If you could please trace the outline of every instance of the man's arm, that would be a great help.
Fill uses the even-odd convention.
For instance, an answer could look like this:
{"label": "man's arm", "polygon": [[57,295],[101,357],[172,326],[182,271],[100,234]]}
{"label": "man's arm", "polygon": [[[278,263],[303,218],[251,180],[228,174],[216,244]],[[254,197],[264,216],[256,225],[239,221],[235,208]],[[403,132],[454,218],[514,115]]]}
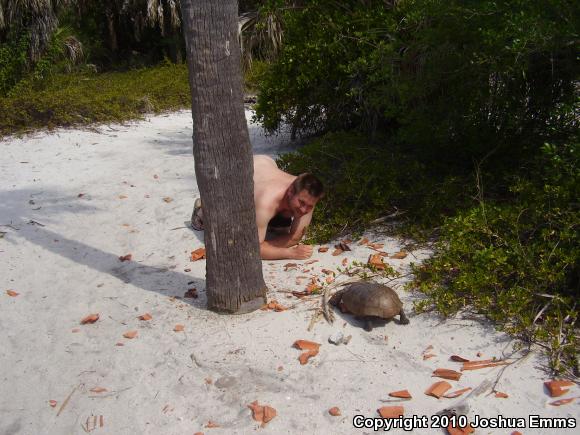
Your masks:
{"label": "man's arm", "polygon": [[[290,259],[304,259],[309,258],[312,254],[312,247],[305,245],[298,245],[307,223],[300,224],[296,218],[293,223],[289,234],[280,236],[267,241],[265,239],[267,227],[270,217],[268,213],[264,213],[257,210],[256,220],[258,229],[260,245],[260,252],[261,258],[267,260]],[[311,216],[306,222],[310,222]],[[305,218],[306,215],[301,218]]]}
{"label": "man's arm", "polygon": [[278,236],[268,242],[274,246],[285,247],[291,247],[297,245],[301,240],[305,232],[307,227],[310,223],[312,218],[312,212],[309,213],[299,218],[295,218],[292,222],[289,233]]}

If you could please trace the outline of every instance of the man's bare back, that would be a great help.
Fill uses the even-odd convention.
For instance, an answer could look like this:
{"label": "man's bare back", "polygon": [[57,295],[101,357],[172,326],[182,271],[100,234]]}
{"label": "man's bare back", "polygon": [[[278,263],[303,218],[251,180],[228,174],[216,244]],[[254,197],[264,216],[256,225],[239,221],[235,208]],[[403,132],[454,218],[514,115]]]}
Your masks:
{"label": "man's bare back", "polygon": [[[312,218],[313,209],[322,194],[322,184],[313,176],[309,174],[303,174],[297,177],[280,170],[272,158],[265,155],[254,155],[254,197],[256,213],[256,220],[260,245],[260,251],[262,259],[305,259],[312,255],[312,247],[307,245],[300,245],[299,243]],[[287,233],[265,240],[269,222],[276,216],[281,216],[293,219]],[[192,221],[194,228],[201,229],[201,204],[196,201],[197,213],[195,207]],[[194,222],[197,218],[198,228]]]}

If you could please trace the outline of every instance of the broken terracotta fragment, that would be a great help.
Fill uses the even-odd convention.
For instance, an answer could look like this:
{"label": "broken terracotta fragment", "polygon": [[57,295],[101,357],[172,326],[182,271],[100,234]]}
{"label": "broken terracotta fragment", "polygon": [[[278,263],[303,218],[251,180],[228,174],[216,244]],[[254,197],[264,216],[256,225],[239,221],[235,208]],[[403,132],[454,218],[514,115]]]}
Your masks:
{"label": "broken terracotta fragment", "polygon": [[444,381],[440,381],[435,383],[427,390],[425,392],[426,395],[430,395],[439,399],[440,398],[451,388],[451,386],[448,382]]}
{"label": "broken terracotta fragment", "polygon": [[300,350],[319,350],[321,344],[314,342],[306,340],[298,340],[293,343],[293,347],[294,347]]}
{"label": "broken terracotta fragment", "polygon": [[552,380],[550,381],[544,382],[544,384],[548,390],[551,397],[558,397],[563,395],[568,392],[569,388],[575,384],[573,382],[565,380]]}
{"label": "broken terracotta fragment", "polygon": [[404,407],[402,406],[384,406],[380,408],[377,411],[382,418],[397,418],[403,415],[404,415]]}
{"label": "broken terracotta fragment", "polygon": [[445,379],[454,380],[456,381],[460,379],[462,375],[462,373],[453,370],[447,369],[436,369],[431,376],[438,377]]}
{"label": "broken terracotta fragment", "polygon": [[406,389],[404,390],[395,391],[388,394],[390,395],[388,396],[393,397],[407,399],[411,399],[412,397],[410,393]]}
{"label": "broken terracotta fragment", "polygon": [[201,259],[204,259],[206,253],[205,248],[199,248],[191,252],[190,257],[190,258],[192,262],[197,261]]}
{"label": "broken terracotta fragment", "polygon": [[328,410],[328,411],[331,416],[340,416],[341,414],[341,412],[339,408],[337,407],[333,407]]}
{"label": "broken terracotta fragment", "polygon": [[80,323],[82,324],[86,324],[90,323],[91,324],[96,322],[99,318],[100,317],[98,313],[94,314],[91,314],[82,319]]}
{"label": "broken terracotta fragment", "polygon": [[304,352],[298,358],[301,365],[305,365],[311,357],[313,357],[317,355],[319,351],[317,350],[308,350]]}
{"label": "broken terracotta fragment", "polygon": [[444,395],[445,398],[455,398],[460,396],[466,392],[471,390],[472,389],[471,387],[467,387]]}

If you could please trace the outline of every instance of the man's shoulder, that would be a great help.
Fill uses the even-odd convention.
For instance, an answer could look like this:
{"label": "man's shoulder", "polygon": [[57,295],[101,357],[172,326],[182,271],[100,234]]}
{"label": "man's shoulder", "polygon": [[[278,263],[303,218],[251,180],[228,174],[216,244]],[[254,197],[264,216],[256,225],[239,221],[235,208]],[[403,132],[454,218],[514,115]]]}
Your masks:
{"label": "man's shoulder", "polygon": [[255,204],[256,212],[265,215],[274,216],[277,204],[275,202],[275,198],[272,198],[271,195],[265,194],[255,198]]}

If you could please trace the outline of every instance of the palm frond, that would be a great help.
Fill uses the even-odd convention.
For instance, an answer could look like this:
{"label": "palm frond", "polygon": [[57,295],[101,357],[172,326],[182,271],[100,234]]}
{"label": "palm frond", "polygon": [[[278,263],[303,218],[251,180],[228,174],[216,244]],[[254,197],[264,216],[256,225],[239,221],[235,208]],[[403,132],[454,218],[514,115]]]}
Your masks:
{"label": "palm frond", "polygon": [[268,12],[252,11],[240,15],[238,21],[239,36],[242,55],[242,61],[245,69],[250,68],[255,55],[262,60],[270,61],[276,58],[282,47],[284,31],[281,10],[275,10]]}

